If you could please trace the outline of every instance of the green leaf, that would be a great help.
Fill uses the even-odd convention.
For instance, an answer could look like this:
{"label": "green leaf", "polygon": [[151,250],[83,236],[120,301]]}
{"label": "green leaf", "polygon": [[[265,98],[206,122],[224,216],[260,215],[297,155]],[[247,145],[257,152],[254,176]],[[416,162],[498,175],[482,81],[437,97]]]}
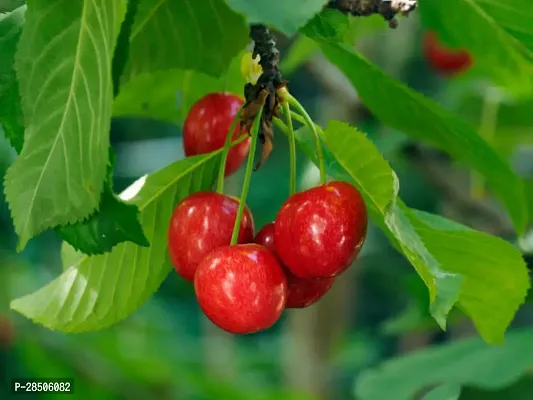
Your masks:
{"label": "green leaf", "polygon": [[[313,37],[319,37],[325,40],[343,42],[352,45],[360,38],[386,28],[387,25],[381,16],[359,18],[348,16],[332,9],[327,9],[318,14],[299,31]],[[297,68],[321,50],[315,41],[304,35],[300,35],[294,41],[288,51],[284,53],[280,67],[285,76],[289,75],[294,72]]]}
{"label": "green leaf", "polygon": [[474,168],[484,176],[489,187],[501,200],[506,207],[519,234],[523,234],[528,218],[523,185],[520,179],[512,170],[506,161],[477,134],[473,128],[434,102],[393,79],[347,45],[321,42],[320,46],[327,58],[339,67],[352,83],[368,108],[385,124],[406,134],[413,138],[425,141],[445,151]]}
{"label": "green leaf", "polygon": [[507,0],[508,7],[502,7],[501,3],[494,0],[478,0],[473,3],[480,7],[488,17],[498,23],[505,31],[529,50],[533,52],[533,28],[530,23],[533,13],[532,3],[527,0]]}
{"label": "green leaf", "polygon": [[174,69],[143,74],[137,76],[123,86],[113,106],[113,116],[130,116],[151,118],[175,124],[183,122],[192,105],[203,96],[214,91],[224,91],[238,94],[242,93],[245,82],[240,70],[242,52],[232,60],[228,69],[219,79],[200,72],[189,70],[182,70]]}
{"label": "green leaf", "polygon": [[104,254],[120,243],[128,241],[145,247],[150,245],[139,222],[139,211],[137,206],[123,202],[120,198],[115,195],[113,188],[113,173],[116,157],[114,153],[110,148],[110,162],[108,166],[108,175],[98,210],[87,219],[70,225],[57,227],[56,231],[60,238],[66,241],[78,251],[88,255]]}
{"label": "green leaf", "polygon": [[218,77],[226,70],[233,57],[248,44],[248,28],[243,18],[229,9],[223,0],[141,0],[130,40],[130,60],[124,73],[123,83],[129,81],[136,75],[171,69],[194,70]]}
{"label": "green leaf", "polygon": [[108,157],[109,135],[112,99],[111,63],[116,39],[125,13],[125,0],[109,2],[104,0],[81,1],[51,0],[29,0],[26,15],[26,23],[18,45],[16,65],[25,123],[25,141],[21,154],[7,172],[5,178],[5,191],[19,239],[18,250],[23,249],[30,238],[48,228],[75,222],[87,217],[97,208],[105,179]]}
{"label": "green leaf", "polygon": [[143,231],[139,221],[139,210],[135,205],[124,203],[113,192],[112,188],[107,183],[102,194],[102,199],[99,210],[87,220],[79,222],[75,224],[57,228],[57,232],[62,239],[66,241],[77,250],[89,255],[102,254],[111,251],[112,248],[120,243],[129,241],[141,246],[148,246],[150,245]]}
{"label": "green leaf", "polygon": [[520,305],[524,303],[530,284],[528,269],[519,250],[501,238],[473,230],[450,220],[420,211],[413,210],[410,219],[428,250],[443,266],[445,270],[464,277],[458,304],[459,308],[471,317],[477,329],[485,340],[492,343],[503,343],[505,330],[511,323]]}
{"label": "green leaf", "polygon": [[[481,336],[489,343],[502,343],[505,332],[519,306],[523,303],[529,287],[528,271],[520,252],[508,242],[490,235],[472,230],[452,221],[433,215],[409,209],[397,196],[397,187],[392,189],[395,175],[373,144],[362,134],[342,123],[331,121],[324,134],[327,173],[337,179],[351,181],[363,194],[371,218],[384,232],[396,248],[404,254],[424,281],[429,290],[431,304],[430,312],[440,326],[444,328],[447,315],[455,303],[473,320]],[[312,159],[316,160],[309,135],[303,136],[304,130],[300,130],[297,135],[300,146]]]}
{"label": "green leaf", "polygon": [[130,243],[121,243],[108,254],[95,256],[82,256],[69,249],[63,249],[62,258],[66,261],[74,261],[59,277],[44,287],[31,294],[15,300],[11,303],[11,308],[31,319],[51,329],[66,332],[94,331],[111,325],[129,316],[155,292],[171,270],[171,264],[167,254],[167,232],[169,220],[176,205],[189,194],[203,190],[209,190],[214,183],[219,165],[220,151],[209,154],[188,158],[174,163],[155,173],[141,178],[124,191],[120,197],[131,204],[138,206],[141,212],[141,224],[151,245],[147,248]]}
{"label": "green leaf", "polygon": [[7,13],[12,11],[19,7],[24,5],[25,1],[26,0],[1,0],[0,3],[0,13]]}
{"label": "green leaf", "polygon": [[[55,232],[76,250],[88,255],[96,255],[108,252],[119,243],[130,241],[140,246],[149,246],[149,242],[145,236],[139,221],[139,211],[137,207],[121,201],[115,194],[113,190],[113,170],[115,162],[114,152],[110,148],[110,159],[107,179],[105,183],[98,210],[85,220],[69,225],[57,227]],[[129,39],[139,1],[133,0],[128,3],[128,8],[117,41],[112,63],[113,93],[114,97],[118,94],[121,76],[128,57],[129,49]]]}
{"label": "green leaf", "polygon": [[456,384],[445,384],[438,387],[425,394],[422,400],[459,400],[461,393],[461,386]]}
{"label": "green leaf", "polygon": [[495,390],[509,385],[518,380],[521,375],[533,366],[533,330],[527,330],[510,332],[503,346],[490,346],[475,338],[458,341],[447,345],[436,346],[385,362],[377,367],[363,372],[357,381],[355,389],[357,398],[361,400],[381,400],[385,399],[404,400],[412,400],[418,391],[428,386],[442,383],[460,385],[466,385]]}
{"label": "green leaf", "polygon": [[130,0],[128,3],[127,11],[118,36],[112,63],[113,94],[114,98],[119,94],[121,78],[129,57],[130,47],[130,38],[140,1],[141,0]]}
{"label": "green leaf", "polygon": [[248,23],[261,23],[273,26],[289,37],[293,35],[327,4],[329,0],[299,0],[297,3],[284,0],[272,0],[267,2],[260,0],[225,0],[228,5],[236,11],[246,16]]}
{"label": "green leaf", "polygon": [[346,38],[346,35],[350,28],[350,20],[347,15],[333,9],[326,9],[317,14],[301,29],[301,33],[307,36],[322,40],[337,42],[344,42]]}
{"label": "green leaf", "polygon": [[[466,48],[473,56],[476,66],[497,85],[504,87],[516,95],[527,96],[533,93],[533,75],[530,71],[533,67],[533,28],[530,23],[533,16],[533,8],[529,0],[507,0],[503,2],[496,0],[450,0],[446,1],[420,0],[420,9],[421,15],[428,28],[437,30],[444,40],[454,45]],[[461,26],[469,29],[456,29]]]}
{"label": "green leaf", "polygon": [[520,400],[530,400],[533,389],[533,378],[526,373],[519,381],[502,389],[494,390],[483,390],[478,388],[464,387],[462,393],[461,400],[501,400],[505,399]]}
{"label": "green leaf", "polygon": [[2,61],[0,64],[0,122],[6,136],[17,152],[21,151],[24,141],[24,125],[20,101],[18,83],[14,66],[15,53],[24,22],[24,14],[26,10],[26,6],[21,6],[12,12],[5,14],[0,14],[0,58]]}
{"label": "green leaf", "polygon": [[71,266],[78,263],[87,256],[83,253],[75,249],[67,243],[63,243],[61,247],[61,259],[63,270],[67,270]]}
{"label": "green leaf", "polygon": [[371,33],[386,29],[388,25],[381,15],[377,15],[369,16],[364,18],[356,17],[342,13],[338,10],[326,8],[321,12],[313,17],[307,24],[300,29],[301,33],[316,40],[345,43],[353,46],[357,39]]}
{"label": "green leaf", "polygon": [[387,162],[382,156],[371,141],[362,133],[347,124],[337,121],[330,121],[324,132],[325,143],[336,157],[332,159],[328,157],[328,166],[337,161],[345,170],[343,155],[345,158],[348,151],[355,162],[350,163],[350,176],[357,182],[357,187],[361,190],[374,210],[381,214],[385,214],[390,207],[396,200],[399,188],[396,175]]}
{"label": "green leaf", "polygon": [[[110,250],[117,244],[124,241],[131,241],[142,246],[149,246],[148,242],[138,220],[138,210],[136,206],[126,204],[116,197],[112,188],[112,170],[114,162],[112,162],[108,171],[108,178],[100,202],[99,209],[87,219],[70,225],[57,227],[56,231],[60,237],[70,243],[74,248],[86,254],[102,254]],[[115,67],[116,62],[120,62],[120,57],[129,43],[129,33],[128,28],[133,23],[134,1],[126,14],[129,19],[125,19],[120,36],[126,31],[126,43],[122,43],[122,49],[116,49],[114,59],[114,74],[120,75],[120,65]],[[18,95],[18,88],[15,73],[13,69],[12,78],[15,83],[16,97],[20,112],[20,103]],[[22,21],[26,6],[16,9],[20,16],[20,21]],[[19,153],[22,149],[23,136],[19,146],[14,146]],[[14,58],[16,45],[18,41],[18,36],[12,52]],[[14,98],[12,104],[16,103]],[[17,29],[20,34],[21,29]],[[117,51],[119,56],[117,61]],[[23,125],[21,127],[23,135]]]}

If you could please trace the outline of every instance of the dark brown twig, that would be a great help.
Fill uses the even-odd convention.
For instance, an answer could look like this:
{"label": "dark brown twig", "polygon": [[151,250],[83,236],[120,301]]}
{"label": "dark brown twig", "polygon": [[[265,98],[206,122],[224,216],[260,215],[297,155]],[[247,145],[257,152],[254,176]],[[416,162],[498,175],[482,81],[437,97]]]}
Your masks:
{"label": "dark brown twig", "polygon": [[250,36],[254,43],[254,48],[252,56],[254,59],[259,55],[260,59],[259,63],[263,71],[256,84],[248,83],[244,86],[244,93],[246,101],[242,119],[242,126],[249,131],[255,117],[263,105],[264,106],[259,133],[259,137],[262,144],[262,154],[261,159],[255,167],[255,171],[267,160],[273,148],[273,138],[272,119],[279,116],[279,111],[280,99],[277,94],[279,89],[285,86],[286,82],[283,78],[279,68],[279,52],[276,47],[276,42],[266,26],[261,24],[254,24],[250,26]]}
{"label": "dark brown twig", "polygon": [[395,28],[399,25],[396,19],[396,15],[400,14],[406,16],[411,12],[415,10],[417,6],[417,0],[332,0],[328,5],[329,8],[335,8],[342,12],[357,16],[367,16],[375,14],[379,14],[383,16],[384,19],[388,21],[391,28]]}

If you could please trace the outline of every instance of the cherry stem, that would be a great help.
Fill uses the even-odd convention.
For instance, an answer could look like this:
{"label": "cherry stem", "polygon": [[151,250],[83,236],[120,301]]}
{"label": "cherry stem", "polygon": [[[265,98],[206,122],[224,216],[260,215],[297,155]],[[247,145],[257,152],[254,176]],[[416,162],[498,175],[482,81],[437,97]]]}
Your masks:
{"label": "cherry stem", "polygon": [[296,143],[294,131],[291,114],[288,102],[284,102],[283,107],[284,113],[287,121],[288,131],[289,146],[290,156],[290,183],[289,196],[292,196],[296,191],[296,177],[297,173],[296,168]]}
{"label": "cherry stem", "polygon": [[288,137],[289,137],[290,133],[289,134],[289,129],[285,123],[278,118],[274,116],[273,120],[274,124],[282,131],[282,133]]}
{"label": "cherry stem", "polygon": [[[282,121],[278,118],[274,118],[273,121],[276,126],[281,130],[283,134],[289,137],[291,136],[291,132],[289,131],[289,127]],[[304,118],[298,114],[292,111],[291,112],[291,117],[293,118],[304,125],[305,125]],[[318,125],[315,124],[317,130],[320,136],[324,135],[322,128]],[[293,137],[296,138],[296,136],[293,132]]]}
{"label": "cherry stem", "polygon": [[243,184],[238,208],[230,245],[236,245],[238,241],[239,232],[249,189],[252,172],[254,168],[254,161],[257,144],[261,118],[263,110],[262,106],[258,113],[254,119],[253,125],[251,131],[251,143],[248,156]]}
{"label": "cherry stem", "polygon": [[[307,125],[305,118],[301,115],[293,111],[291,111],[291,115],[293,119],[294,119],[303,125]],[[314,124],[319,136],[323,136],[323,131],[321,127],[319,125],[315,124]]]}
{"label": "cherry stem", "polygon": [[226,138],[224,146],[222,150],[221,161],[218,174],[217,183],[217,187],[216,189],[217,193],[221,194],[223,193],[224,185],[225,174],[226,164],[228,156],[229,151],[232,146],[232,137],[235,129],[240,119],[244,106],[241,106],[238,110],[233,120]]}
{"label": "cherry stem", "polygon": [[303,119],[303,123],[310,129],[314,136],[316,150],[320,173],[320,179],[322,184],[325,184],[327,179],[325,167],[325,163],[320,141],[319,133],[315,124],[303,106],[289,93],[287,96],[288,103],[293,106],[299,113]]}

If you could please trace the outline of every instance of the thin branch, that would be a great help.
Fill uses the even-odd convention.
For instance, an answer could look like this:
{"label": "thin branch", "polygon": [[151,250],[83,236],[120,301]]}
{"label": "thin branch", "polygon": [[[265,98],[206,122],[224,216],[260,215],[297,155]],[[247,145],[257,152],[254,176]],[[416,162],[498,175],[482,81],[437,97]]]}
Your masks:
{"label": "thin branch", "polygon": [[327,6],[330,8],[335,8],[342,12],[361,17],[368,16],[375,14],[380,14],[384,19],[388,21],[391,28],[395,28],[399,25],[395,17],[399,14],[407,16],[417,8],[417,0],[332,0]]}
{"label": "thin branch", "polygon": [[448,202],[448,211],[454,214],[455,219],[475,229],[508,239],[515,238],[515,232],[511,222],[504,212],[489,198],[483,200],[471,198],[468,188],[468,184],[464,181],[469,175],[462,173],[462,176],[457,176],[457,172],[452,169],[445,155],[441,152],[422,145],[414,143],[405,147],[403,152],[404,156],[426,176],[427,180]]}

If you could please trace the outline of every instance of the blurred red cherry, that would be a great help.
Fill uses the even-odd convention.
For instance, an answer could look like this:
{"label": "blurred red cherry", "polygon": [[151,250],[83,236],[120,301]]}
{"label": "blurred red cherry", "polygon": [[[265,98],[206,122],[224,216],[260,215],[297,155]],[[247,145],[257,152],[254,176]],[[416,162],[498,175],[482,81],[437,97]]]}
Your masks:
{"label": "blurred red cherry", "polygon": [[431,31],[424,33],[422,44],[423,55],[433,69],[434,70],[443,75],[454,75],[464,71],[470,68],[473,62],[473,60],[469,52],[464,49],[453,49],[446,46],[440,42],[436,33]]}

